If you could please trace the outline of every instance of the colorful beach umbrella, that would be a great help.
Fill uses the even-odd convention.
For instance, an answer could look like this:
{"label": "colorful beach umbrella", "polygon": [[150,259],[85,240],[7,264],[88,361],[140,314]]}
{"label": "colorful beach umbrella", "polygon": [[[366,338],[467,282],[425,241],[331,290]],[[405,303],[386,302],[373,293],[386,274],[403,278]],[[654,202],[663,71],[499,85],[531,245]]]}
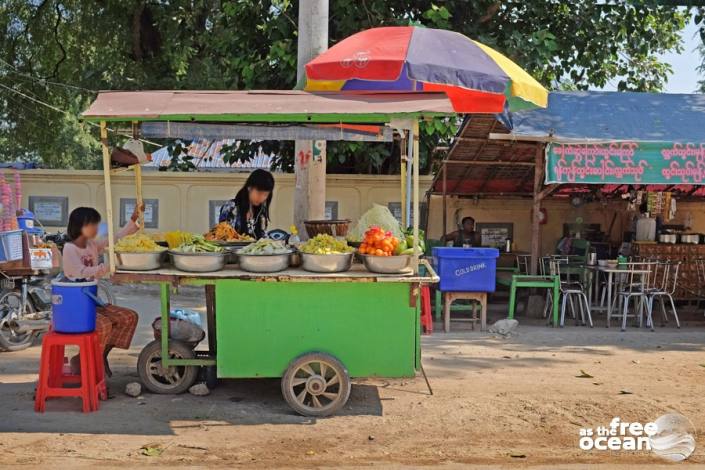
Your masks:
{"label": "colorful beach umbrella", "polygon": [[507,108],[514,110],[547,106],[548,91],[524,70],[502,54],[457,32],[412,26],[374,28],[357,33],[343,40],[318,56],[306,65],[306,90],[313,91],[365,90],[396,91],[430,91],[445,92],[458,113],[501,113]]}

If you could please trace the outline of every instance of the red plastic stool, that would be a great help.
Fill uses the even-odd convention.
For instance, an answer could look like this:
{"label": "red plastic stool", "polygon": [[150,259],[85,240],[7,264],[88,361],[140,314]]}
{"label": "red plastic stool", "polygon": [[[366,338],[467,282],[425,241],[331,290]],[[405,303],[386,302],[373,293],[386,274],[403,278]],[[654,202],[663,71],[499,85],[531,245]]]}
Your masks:
{"label": "red plastic stool", "polygon": [[422,285],[421,288],[421,323],[425,334],[431,334],[433,330],[433,320],[431,307],[430,288],[428,285]]}
{"label": "red plastic stool", "polygon": [[[35,399],[35,411],[44,412],[46,399],[57,397],[80,397],[82,401],[82,412],[98,411],[99,406],[99,399],[107,400],[107,390],[105,382],[104,369],[98,336],[95,332],[78,334],[63,334],[50,331],[43,336],[41,358],[38,384]],[[64,369],[65,358],[64,354],[65,346],[79,346],[81,375],[75,375]],[[78,387],[66,387],[67,384],[78,384]]]}

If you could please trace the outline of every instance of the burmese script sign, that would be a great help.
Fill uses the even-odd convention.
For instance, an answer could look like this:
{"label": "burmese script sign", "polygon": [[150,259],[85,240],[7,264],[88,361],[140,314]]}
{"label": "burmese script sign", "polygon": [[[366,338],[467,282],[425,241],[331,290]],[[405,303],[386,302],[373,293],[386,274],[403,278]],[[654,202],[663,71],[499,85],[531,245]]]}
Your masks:
{"label": "burmese script sign", "polygon": [[545,183],[625,184],[705,184],[705,142],[699,143],[618,142],[596,144],[570,144],[552,143],[547,146],[546,172]]}

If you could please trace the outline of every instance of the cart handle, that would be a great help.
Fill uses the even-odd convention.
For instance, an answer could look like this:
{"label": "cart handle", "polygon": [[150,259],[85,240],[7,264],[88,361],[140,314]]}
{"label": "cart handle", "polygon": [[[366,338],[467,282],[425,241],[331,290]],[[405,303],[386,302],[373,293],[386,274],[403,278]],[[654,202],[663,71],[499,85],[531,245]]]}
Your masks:
{"label": "cart handle", "polygon": [[428,273],[427,276],[429,279],[429,281],[424,281],[432,284],[434,283],[438,283],[440,280],[440,278],[433,268],[431,264],[429,263],[427,259],[420,259],[418,264],[423,264],[426,269]]}

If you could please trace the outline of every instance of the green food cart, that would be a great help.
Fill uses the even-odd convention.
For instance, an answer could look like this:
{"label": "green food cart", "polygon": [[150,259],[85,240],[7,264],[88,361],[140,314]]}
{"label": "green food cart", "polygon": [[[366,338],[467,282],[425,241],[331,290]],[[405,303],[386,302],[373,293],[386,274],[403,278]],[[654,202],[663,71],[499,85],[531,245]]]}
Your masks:
{"label": "green food cart", "polygon": [[[307,416],[329,416],[343,406],[350,395],[350,377],[413,377],[420,366],[420,285],[439,281],[431,266],[415,252],[409,273],[387,275],[370,273],[357,263],[347,273],[317,274],[294,268],[271,274],[258,274],[241,271],[237,265],[226,265],[223,270],[205,273],[186,273],[167,266],[155,270],[136,272],[116,269],[116,257],[112,244],[108,251],[113,283],[157,283],[161,290],[161,339],[149,343],[141,352],[137,368],[145,387],[156,393],[179,393],[188,389],[196,379],[200,367],[207,367],[221,378],[281,378],[282,395],[294,410]],[[114,235],[111,187],[111,175],[127,168],[111,168],[108,131],[155,138],[211,137],[253,139],[292,139],[377,141],[390,140],[394,131],[409,143],[410,159],[402,151],[402,204],[404,208],[407,160],[411,163],[414,237],[419,238],[418,120],[453,114],[452,107],[444,93],[311,93],[300,91],[112,91],[101,92],[83,116],[85,120],[100,123],[109,237]],[[205,286],[208,351],[194,351],[189,345],[169,339],[170,292],[181,285]],[[137,163],[126,169],[135,172],[137,202],[142,202],[141,167]]]}

